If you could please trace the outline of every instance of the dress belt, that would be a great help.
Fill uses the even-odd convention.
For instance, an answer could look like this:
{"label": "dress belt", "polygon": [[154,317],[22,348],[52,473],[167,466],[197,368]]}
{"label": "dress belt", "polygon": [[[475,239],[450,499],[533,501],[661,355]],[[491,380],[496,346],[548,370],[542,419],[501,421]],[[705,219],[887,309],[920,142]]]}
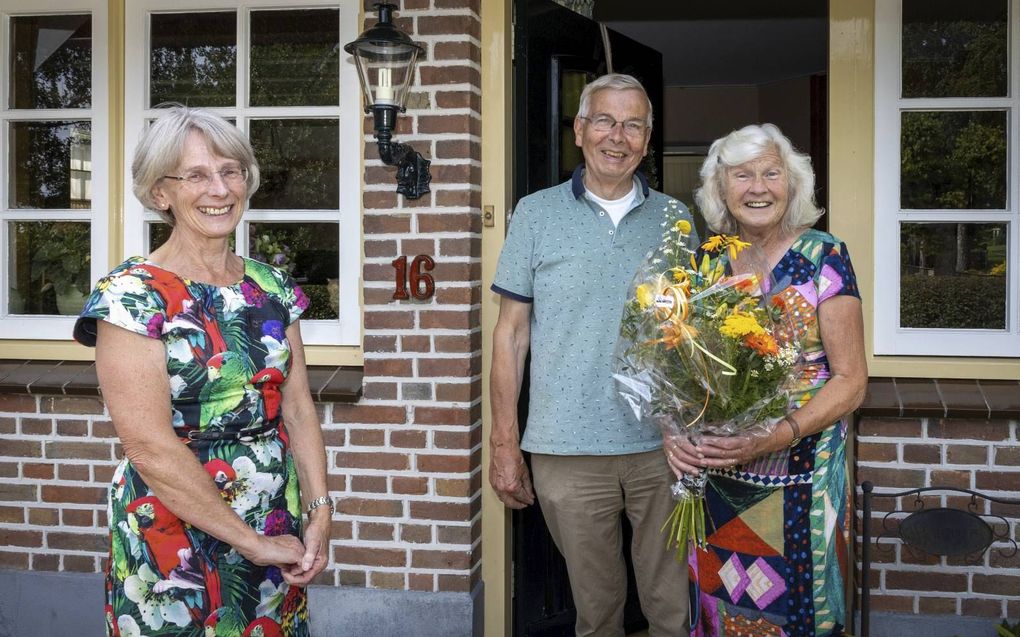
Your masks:
{"label": "dress belt", "polygon": [[278,432],[278,422],[271,422],[258,426],[232,431],[217,430],[205,431],[194,429],[189,430],[179,437],[188,441],[225,441],[252,442],[257,439],[273,435]]}

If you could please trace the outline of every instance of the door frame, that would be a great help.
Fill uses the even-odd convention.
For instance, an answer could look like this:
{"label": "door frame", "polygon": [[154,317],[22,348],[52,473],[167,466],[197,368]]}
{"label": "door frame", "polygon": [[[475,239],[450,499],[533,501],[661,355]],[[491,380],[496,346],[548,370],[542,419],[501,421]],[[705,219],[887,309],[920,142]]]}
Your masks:
{"label": "door frame", "polygon": [[[488,486],[489,455],[488,437],[491,426],[488,381],[492,350],[491,335],[499,310],[498,296],[489,290],[505,235],[505,221],[511,203],[512,121],[512,0],[481,0],[482,202],[483,227],[482,234],[482,402],[483,410],[481,488],[482,578],[484,585],[484,634],[493,637],[510,634],[511,616],[510,514]],[[874,264],[872,220],[854,212],[870,208],[873,189],[874,88],[874,0],[829,0],[829,203],[831,231],[853,244],[862,264]],[[863,267],[857,274],[863,289],[873,290],[874,273]],[[866,312],[866,333],[871,334],[871,313]],[[484,220],[491,205],[492,226]]]}

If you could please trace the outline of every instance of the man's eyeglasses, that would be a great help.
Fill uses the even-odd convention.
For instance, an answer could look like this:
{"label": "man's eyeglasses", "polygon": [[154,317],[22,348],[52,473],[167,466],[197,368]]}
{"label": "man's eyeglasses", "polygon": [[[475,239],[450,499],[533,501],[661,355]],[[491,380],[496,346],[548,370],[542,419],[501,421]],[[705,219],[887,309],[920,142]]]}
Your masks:
{"label": "man's eyeglasses", "polygon": [[172,179],[181,182],[186,182],[193,186],[207,186],[211,184],[213,179],[213,175],[218,175],[226,185],[235,185],[247,181],[249,174],[249,169],[242,167],[230,167],[212,173],[208,173],[203,171],[192,171],[182,176],[168,175],[163,176],[164,179]]}
{"label": "man's eyeglasses", "polygon": [[638,119],[631,119],[620,122],[607,115],[598,115],[592,118],[580,116],[578,118],[589,122],[593,129],[599,132],[609,132],[618,124],[622,125],[624,134],[631,137],[638,137],[643,135],[649,128],[645,121]]}

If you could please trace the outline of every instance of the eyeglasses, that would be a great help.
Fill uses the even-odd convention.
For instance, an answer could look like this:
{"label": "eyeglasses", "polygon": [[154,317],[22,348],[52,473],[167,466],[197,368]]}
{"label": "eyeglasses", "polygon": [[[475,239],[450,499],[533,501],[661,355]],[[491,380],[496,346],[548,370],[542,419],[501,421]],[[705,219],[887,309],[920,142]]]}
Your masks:
{"label": "eyeglasses", "polygon": [[211,184],[213,179],[213,175],[219,175],[224,183],[230,185],[235,185],[247,181],[249,174],[248,168],[240,167],[229,167],[212,173],[208,173],[203,171],[192,171],[182,176],[168,175],[163,176],[164,179],[171,179],[181,182],[186,182],[193,186],[207,186]]}
{"label": "eyeglasses", "polygon": [[599,132],[609,132],[618,124],[622,125],[624,134],[631,137],[638,137],[643,135],[648,130],[649,126],[643,121],[639,119],[631,119],[623,121],[618,121],[608,115],[602,114],[592,118],[581,116],[577,118],[590,122],[593,129]]}

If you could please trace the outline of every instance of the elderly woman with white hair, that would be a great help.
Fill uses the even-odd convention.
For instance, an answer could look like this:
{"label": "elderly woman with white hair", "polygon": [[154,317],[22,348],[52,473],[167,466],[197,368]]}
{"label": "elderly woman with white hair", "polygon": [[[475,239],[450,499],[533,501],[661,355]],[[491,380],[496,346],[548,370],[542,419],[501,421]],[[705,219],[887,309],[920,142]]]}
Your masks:
{"label": "elderly woman with white hair", "polygon": [[236,255],[229,245],[249,198],[259,185],[259,170],[249,142],[240,130],[212,112],[179,106],[162,109],[138,142],[132,167],[134,193],[146,207],[159,213],[173,228],[166,242],[146,257],[131,257],[98,282],[74,328],[75,339],[96,349],[96,364],[102,394],[125,455],[114,474],[109,503],[110,555],[106,573],[107,635],[185,636],[230,635],[309,635],[305,586],[326,566],[332,503],[327,494],[324,445],[308,385],[298,321],[309,302],[285,271]]}
{"label": "elderly woman with white hair", "polygon": [[[776,292],[792,321],[801,351],[796,388],[786,416],[768,435],[704,438],[697,444],[677,440],[666,452],[677,476],[707,469],[706,506],[709,515],[707,547],[691,553],[693,635],[758,635],[817,636],[842,635],[847,622],[844,589],[850,521],[845,449],[849,414],[862,402],[867,381],[861,302],[846,245],[835,236],[811,228],[823,212],[814,203],[814,177],[808,156],[794,150],[789,140],[772,124],[746,126],[714,142],[701,170],[702,186],[694,197],[711,231],[733,234],[759,248],[771,270]],[[730,270],[742,268],[739,257]]]}

